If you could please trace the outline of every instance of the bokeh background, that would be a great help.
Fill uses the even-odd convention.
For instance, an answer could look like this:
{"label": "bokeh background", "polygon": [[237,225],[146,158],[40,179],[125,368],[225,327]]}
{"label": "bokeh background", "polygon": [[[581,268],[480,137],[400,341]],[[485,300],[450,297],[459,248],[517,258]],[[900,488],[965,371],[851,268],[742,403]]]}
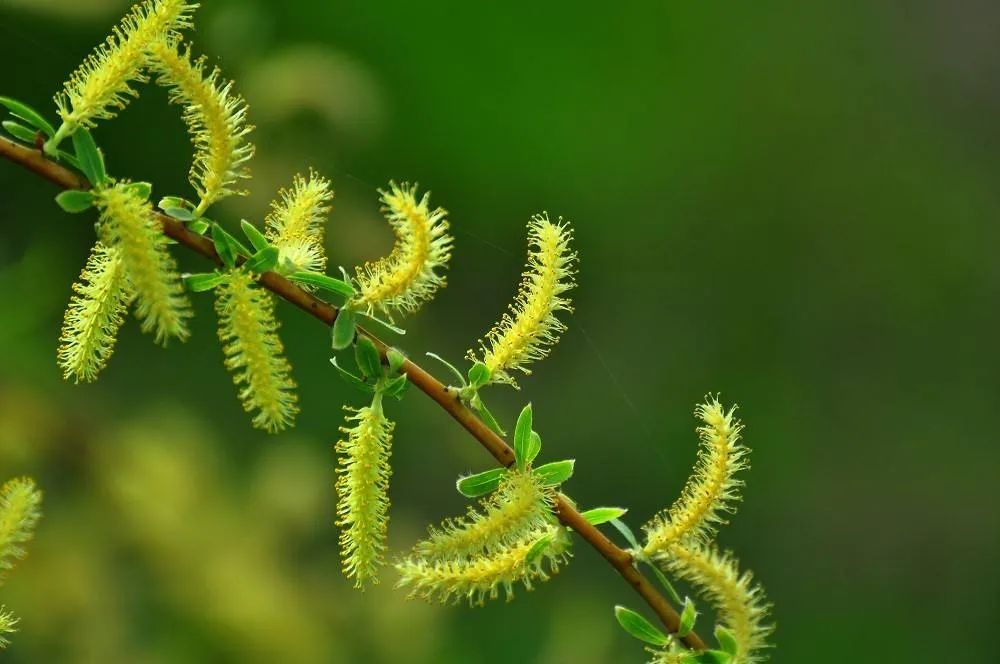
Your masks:
{"label": "bokeh background", "polygon": [[[496,388],[490,403],[506,423],[530,399],[550,457],[576,457],[578,472],[567,488],[583,505],[622,504],[635,528],[676,496],[695,456],[692,405],[710,390],[740,404],[753,454],[744,504],[720,537],[763,582],[776,608],[775,662],[996,662],[993,634],[1000,615],[1000,514],[997,510],[1000,298],[1000,160],[1000,11],[994,3],[887,2],[883,3],[452,3],[213,0],[199,14],[195,46],[221,64],[250,102],[258,150],[251,196],[222,207],[219,218],[261,220],[274,191],[311,165],[334,179],[338,197],[329,228],[330,264],[351,265],[386,253],[392,240],[377,211],[376,190],[391,178],[419,180],[450,213],[457,241],[449,288],[409,324],[402,348],[459,359],[512,297],[523,260],[525,221],[543,208],[574,222],[581,259],[577,308],[562,344],[517,393]],[[250,428],[221,362],[209,297],[199,297],[192,341],[160,351],[130,323],[101,382],[78,387],[61,382],[54,358],[62,310],[93,238],[89,221],[61,214],[50,186],[11,165],[0,164],[0,476],[33,474],[46,491],[46,513],[28,559],[0,592],[0,599],[24,619],[4,662],[642,662],[641,648],[616,627],[610,607],[639,602],[594,552],[578,545],[573,565],[537,591],[475,611],[406,601],[392,589],[393,573],[376,590],[355,594],[339,573],[333,517],[333,453],[342,404],[359,401],[331,372],[326,332],[296,310],[282,308],[283,334],[301,389],[302,415],[295,431],[271,438]],[[126,8],[120,0],[0,0],[0,91],[52,112],[50,96]],[[488,468],[489,458],[421,394],[390,408],[396,420],[391,546],[403,552],[430,523],[465,509],[452,484],[457,474]],[[185,194],[189,149],[178,114],[150,87],[120,118],[96,131],[114,173],[154,182],[157,194]],[[184,254],[185,269],[205,267]]]}

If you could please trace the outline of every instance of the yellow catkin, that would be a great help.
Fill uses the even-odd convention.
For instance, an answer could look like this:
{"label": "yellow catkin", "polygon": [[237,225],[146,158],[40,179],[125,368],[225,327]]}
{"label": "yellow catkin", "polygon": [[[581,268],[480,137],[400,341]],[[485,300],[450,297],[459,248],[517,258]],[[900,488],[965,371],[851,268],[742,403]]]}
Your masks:
{"label": "yellow catkin", "polygon": [[447,212],[441,208],[431,209],[429,192],[417,199],[417,186],[406,183],[398,185],[392,181],[387,191],[381,191],[382,210],[395,234],[396,242],[389,256],[355,269],[359,293],[354,303],[370,312],[380,311],[391,317],[396,313],[413,313],[446,284],[445,277],[437,272],[446,268],[450,259],[453,240],[448,233]]}
{"label": "yellow catkin", "polygon": [[487,599],[497,599],[502,592],[508,601],[513,597],[515,584],[520,583],[530,591],[534,583],[548,580],[567,559],[569,542],[562,526],[551,524],[525,534],[518,540],[490,554],[442,560],[426,560],[418,556],[412,556],[397,562],[395,566],[400,575],[397,587],[410,588],[410,597],[421,597],[429,600],[436,599],[443,603],[467,601],[473,606],[482,606]]}
{"label": "yellow catkin", "polygon": [[766,642],[774,627],[770,624],[765,624],[769,609],[762,588],[753,582],[752,575],[748,572],[741,573],[735,560],[727,553],[721,553],[712,545],[692,541],[684,543],[672,543],[667,549],[656,554],[655,559],[671,574],[690,583],[704,593],[715,607],[719,624],[731,632],[737,645],[737,652],[732,664],[754,664],[765,660],[764,650],[768,647]]}
{"label": "yellow catkin", "polygon": [[148,48],[155,40],[174,35],[180,30],[191,26],[191,15],[198,5],[184,0],[147,0],[134,6],[103,44],[99,45],[71,76],[55,99],[63,122],[57,142],[80,127],[94,127],[97,120],[113,118],[118,110],[125,108],[130,98],[139,96],[132,83],[147,81],[143,71],[149,59]]}
{"label": "yellow catkin", "polygon": [[723,514],[734,512],[742,481],[736,479],[736,474],[748,468],[747,455],[749,451],[740,441],[743,426],[734,416],[735,408],[726,411],[716,398],[710,397],[696,409],[695,414],[704,424],[698,428],[700,447],[694,471],[685,486],[679,499],[664,513],[659,515],[644,527],[647,542],[644,551],[649,556],[676,541],[688,539],[706,541],[713,537],[719,525],[725,523]]}
{"label": "yellow catkin", "polygon": [[254,153],[254,146],[245,139],[254,128],[247,123],[247,106],[243,97],[233,92],[233,83],[222,78],[221,71],[217,67],[206,73],[205,58],[192,59],[190,48],[180,51],[177,39],[161,38],[154,41],[149,48],[151,69],[158,73],[158,82],[171,89],[169,100],[184,107],[183,118],[195,149],[194,159],[190,172],[190,183],[201,198],[195,212],[199,216],[215,202],[232,195],[246,195],[246,191],[235,188],[239,180],[251,177],[246,165]]}
{"label": "yellow catkin", "polygon": [[157,343],[164,343],[171,338],[186,339],[189,335],[187,324],[191,311],[175,262],[168,250],[168,239],[163,233],[150,204],[133,188],[124,183],[114,183],[109,186],[96,190],[95,202],[100,214],[101,236],[104,243],[118,250],[129,282],[136,299],[136,314],[141,322],[143,332],[154,332]]}
{"label": "yellow catkin", "polygon": [[35,527],[41,515],[40,511],[42,495],[30,478],[17,478],[7,481],[0,489],[0,579],[4,578],[16,564],[26,556],[25,544],[33,537]]}
{"label": "yellow catkin", "polygon": [[389,503],[388,490],[391,468],[389,464],[393,424],[383,414],[380,396],[376,396],[372,406],[350,411],[348,426],[340,428],[344,436],[335,446],[339,457],[336,487],[339,498],[337,509],[337,524],[340,528],[340,551],[346,577],[355,579],[355,586],[361,588],[367,583],[378,583],[378,572],[384,563]]}
{"label": "yellow catkin", "polygon": [[471,508],[464,518],[446,520],[440,528],[430,528],[430,537],[414,546],[414,554],[426,560],[458,559],[497,552],[518,542],[528,533],[543,529],[551,519],[552,492],[544,487],[532,473],[518,470],[513,470],[507,473],[496,490],[482,501],[482,511]]}
{"label": "yellow catkin", "polygon": [[78,282],[73,285],[74,294],[66,310],[58,352],[58,363],[63,371],[64,378],[78,382],[93,382],[113,354],[118,332],[123,321],[131,295],[120,250],[114,247],[109,247],[98,241],[95,245],[81,274]]}
{"label": "yellow catkin", "polygon": [[[529,375],[528,364],[546,357],[567,326],[555,316],[560,311],[573,311],[569,298],[564,294],[576,285],[573,279],[576,255],[570,248],[572,233],[567,223],[550,221],[546,214],[534,216],[529,224],[529,255],[519,291],[510,309],[480,343],[481,360],[491,372],[491,382],[506,383],[517,387],[512,373],[515,369]],[[479,359],[471,349],[467,356],[474,361]]]}
{"label": "yellow catkin", "polygon": [[290,376],[291,367],[283,355],[283,346],[277,334],[278,324],[274,316],[274,302],[268,293],[254,286],[254,276],[241,270],[233,270],[216,290],[216,309],[219,319],[219,336],[222,341],[226,367],[231,371],[235,385],[239,388],[239,397],[247,413],[256,411],[252,421],[254,426],[274,433],[291,425],[298,411],[295,385]]}
{"label": "yellow catkin", "polygon": [[279,261],[284,264],[291,264],[295,269],[319,272],[325,272],[327,259],[324,246],[324,226],[334,195],[330,181],[311,170],[307,178],[296,174],[290,189],[282,189],[277,199],[271,203],[271,210],[265,221],[265,236],[279,251]]}

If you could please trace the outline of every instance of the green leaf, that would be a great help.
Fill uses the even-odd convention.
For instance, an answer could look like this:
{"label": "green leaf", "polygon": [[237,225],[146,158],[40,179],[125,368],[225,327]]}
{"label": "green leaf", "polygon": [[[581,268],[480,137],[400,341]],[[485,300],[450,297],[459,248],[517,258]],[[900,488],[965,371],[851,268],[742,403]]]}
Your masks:
{"label": "green leaf", "polygon": [[680,622],[677,635],[682,638],[690,634],[694,627],[698,614],[693,602],[689,597],[685,597],[680,617]]}
{"label": "green leaf", "polygon": [[251,223],[245,219],[241,221],[241,227],[245,235],[253,247],[258,251],[265,249],[271,246],[265,235]]}
{"label": "green leaf", "polygon": [[192,211],[181,207],[167,207],[163,209],[163,213],[179,221],[188,222],[194,221],[196,218]]}
{"label": "green leaf", "polygon": [[55,158],[59,160],[67,163],[77,170],[82,170],[79,162],[76,157],[62,150],[56,150]]}
{"label": "green leaf", "polygon": [[[529,402],[522,410],[516,423],[514,437],[514,447],[515,457],[518,467],[522,469],[526,468],[530,461],[527,457],[532,432],[533,418],[533,411],[532,406]],[[472,378],[470,371],[470,381]]]}
{"label": "green leaf", "polygon": [[177,208],[189,210],[193,210],[193,205],[184,198],[175,196],[166,196],[161,198],[157,206],[162,210],[166,210],[169,208]]}
{"label": "green leaf", "polygon": [[51,137],[55,135],[56,131],[54,127],[38,112],[26,104],[8,97],[0,96],[0,104],[6,107],[15,116],[23,120],[36,129],[42,131],[46,136]]}
{"label": "green leaf", "polygon": [[575,460],[563,460],[542,465],[534,469],[534,474],[540,479],[543,484],[550,486],[557,486],[565,482],[573,475],[575,463]]}
{"label": "green leaf", "polygon": [[708,650],[698,653],[690,653],[682,655],[681,662],[684,664],[730,664],[732,658],[728,653],[718,650]]}
{"label": "green leaf", "polygon": [[19,140],[29,145],[34,146],[37,135],[37,131],[22,125],[12,120],[7,120],[0,123],[7,132]]}
{"label": "green leaf", "polygon": [[57,204],[65,211],[69,213],[78,213],[83,212],[89,209],[93,206],[95,197],[93,193],[88,191],[74,190],[68,190],[62,192],[55,197]]}
{"label": "green leaf", "polygon": [[363,336],[359,336],[355,348],[355,356],[356,362],[364,377],[370,379],[377,379],[382,377],[383,373],[380,356],[377,348],[372,340]]}
{"label": "green leaf", "polygon": [[211,228],[211,233],[216,251],[225,266],[231,269],[236,266],[237,252],[235,245],[228,239],[231,237],[222,227],[217,224],[213,224]]}
{"label": "green leaf", "polygon": [[225,281],[228,275],[217,272],[211,273],[202,273],[185,275],[184,279],[186,287],[193,292],[202,292],[211,290]]}
{"label": "green leaf", "polygon": [[552,535],[544,535],[537,540],[531,547],[526,555],[525,560],[526,564],[532,564],[545,553],[552,543]]}
{"label": "green leaf", "polygon": [[632,636],[651,645],[661,647],[668,645],[670,641],[669,637],[638,613],[626,607],[618,605],[614,609],[616,618],[623,629]]}
{"label": "green leaf", "polygon": [[332,331],[332,347],[336,350],[342,350],[350,346],[353,342],[355,335],[357,324],[357,318],[356,313],[349,309],[340,309],[334,323]]}
{"label": "green leaf", "polygon": [[583,512],[582,515],[591,525],[599,525],[621,517],[627,512],[627,509],[615,507],[598,507]]}
{"label": "green leaf", "polygon": [[253,255],[244,263],[243,267],[253,273],[260,274],[273,270],[277,263],[279,256],[279,250],[275,247],[266,247]]}
{"label": "green leaf", "polygon": [[374,387],[366,383],[361,379],[338,365],[336,358],[331,358],[330,361],[343,380],[354,387],[366,393],[374,393]]}
{"label": "green leaf", "polygon": [[402,352],[395,348],[390,348],[386,354],[390,375],[394,375],[398,373],[405,362],[406,358]]}
{"label": "green leaf", "polygon": [[531,464],[541,451],[542,443],[540,435],[536,432],[532,431],[528,447],[525,454],[525,459],[527,464]]}
{"label": "green leaf", "polygon": [[409,385],[409,383],[406,375],[400,375],[386,382],[382,390],[384,394],[398,399],[402,399]]}
{"label": "green leaf", "polygon": [[359,313],[357,315],[366,326],[375,328],[387,332],[399,335],[405,335],[406,331],[382,319],[367,314]]}
{"label": "green leaf", "polygon": [[72,137],[75,155],[79,161],[81,169],[90,182],[95,186],[103,184],[107,179],[107,175],[103,156],[88,129],[80,128],[74,132]]}
{"label": "green leaf", "polygon": [[468,376],[468,381],[470,386],[477,389],[487,384],[491,377],[490,369],[483,363],[478,361],[469,369]]}
{"label": "green leaf", "polygon": [[497,420],[489,410],[477,392],[475,393],[469,404],[480,416],[485,424],[489,428],[500,436],[506,436],[506,432],[502,428]]}
{"label": "green leaf", "polygon": [[639,550],[641,548],[633,532],[629,526],[619,518],[615,518],[609,522],[622,534],[632,549]]}
{"label": "green leaf", "polygon": [[458,379],[459,385],[464,387],[466,384],[466,379],[456,367],[440,356],[431,352],[427,352],[426,356],[436,360],[442,364],[451,371],[454,376]]}
{"label": "green leaf", "polygon": [[494,491],[507,471],[505,467],[496,468],[480,473],[460,478],[456,483],[456,487],[459,493],[468,498],[475,498]]}
{"label": "green leaf", "polygon": [[[675,604],[682,605],[683,601],[671,582],[655,563],[647,558],[642,557],[643,562],[647,564],[653,572],[662,586],[666,589],[670,598]],[[633,547],[638,550],[638,544],[634,544]],[[618,522],[625,526],[624,522]]]}
{"label": "green leaf", "polygon": [[125,188],[132,193],[140,197],[144,200],[148,200],[152,192],[152,184],[147,182],[140,182],[129,183]]}
{"label": "green leaf", "polygon": [[716,627],[714,634],[722,650],[734,657],[738,654],[738,644],[734,635],[727,629],[720,625]]}
{"label": "green leaf", "polygon": [[203,219],[199,219],[192,222],[188,225],[188,229],[195,234],[202,235],[211,228],[212,223]]}
{"label": "green leaf", "polygon": [[297,271],[287,275],[288,280],[295,282],[312,286],[338,294],[346,298],[352,297],[355,293],[353,287],[349,284],[345,282],[319,273],[307,271]]}

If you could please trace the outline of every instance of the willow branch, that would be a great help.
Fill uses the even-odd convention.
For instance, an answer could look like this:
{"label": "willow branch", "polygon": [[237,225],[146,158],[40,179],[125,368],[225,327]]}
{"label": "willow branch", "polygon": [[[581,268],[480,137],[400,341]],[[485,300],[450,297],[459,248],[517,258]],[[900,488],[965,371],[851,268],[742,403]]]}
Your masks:
{"label": "willow branch", "polygon": [[[598,552],[648,604],[671,634],[676,634],[680,625],[679,614],[656,587],[637,570],[631,554],[617,546],[575,509],[567,498],[560,494],[555,505],[556,515],[562,524],[572,529]],[[447,387],[415,363],[407,359],[401,368],[409,381],[433,400],[465,429],[501,464],[508,467],[515,463],[514,451],[502,438],[490,429],[460,400],[456,391]],[[0,137],[0,155],[64,189],[89,189],[90,185],[83,177],[47,158],[38,150],[32,150]],[[337,308],[305,291],[275,272],[265,272],[258,282],[279,297],[294,305],[329,326],[333,325],[338,313]],[[165,234],[182,245],[221,266],[222,262],[209,239],[192,232],[181,222],[158,213],[158,218]],[[692,632],[681,639],[688,648],[702,651],[708,647],[696,633]],[[389,347],[370,332],[358,328],[358,333],[372,339],[383,356]]]}

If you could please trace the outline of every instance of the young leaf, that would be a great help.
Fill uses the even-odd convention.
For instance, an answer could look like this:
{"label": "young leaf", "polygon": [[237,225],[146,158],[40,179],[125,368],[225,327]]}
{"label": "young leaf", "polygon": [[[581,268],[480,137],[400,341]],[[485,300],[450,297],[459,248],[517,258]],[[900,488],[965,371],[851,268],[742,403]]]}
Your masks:
{"label": "young leaf", "polygon": [[177,208],[187,210],[192,210],[192,204],[184,198],[173,196],[165,196],[159,201],[158,206],[160,209],[165,211],[171,208]]}
{"label": "young leaf", "polygon": [[288,280],[295,282],[313,286],[335,293],[344,297],[349,298],[354,295],[354,288],[348,283],[316,272],[298,271],[287,275]]}
{"label": "young leaf", "polygon": [[[531,439],[533,420],[533,411],[532,406],[529,402],[522,410],[518,418],[515,429],[514,440],[514,450],[518,468],[525,469],[531,460],[526,458]],[[472,379],[470,371],[470,381]]]}
{"label": "young leaf", "polygon": [[536,468],[533,472],[545,485],[552,486],[557,486],[568,480],[572,476],[575,464],[575,460],[563,460],[542,465]]}
{"label": "young leaf", "polygon": [[[673,585],[663,572],[658,565],[654,563],[647,558],[643,558],[643,562],[647,564],[657,578],[660,583],[668,593],[671,600],[678,605],[683,605],[683,601]],[[622,521],[616,520],[618,523],[627,528]],[[637,547],[633,545],[635,549]]]}
{"label": "young leaf", "polygon": [[685,597],[682,610],[680,617],[680,624],[677,632],[678,636],[682,638],[690,634],[694,627],[698,613],[690,597]]}
{"label": "young leaf", "polygon": [[374,392],[374,388],[355,375],[339,366],[336,358],[330,358],[331,363],[345,382],[362,391],[368,393]]}
{"label": "young leaf", "polygon": [[531,464],[541,451],[542,443],[540,435],[536,432],[532,431],[527,449],[524,456],[526,464]]}
{"label": "young leaf", "polygon": [[399,372],[406,359],[402,352],[395,348],[391,348],[387,351],[386,356],[389,368],[389,375],[394,375]]}
{"label": "young leaf", "polygon": [[598,507],[583,512],[582,515],[591,525],[599,525],[621,517],[627,512],[627,509],[614,507]]}
{"label": "young leaf", "polygon": [[722,650],[734,657],[738,654],[738,644],[734,635],[727,629],[720,625],[715,628],[715,636]]}
{"label": "young leaf", "polygon": [[167,207],[163,209],[164,214],[179,221],[186,222],[194,221],[196,218],[194,214],[191,210],[181,207]]}
{"label": "young leaf", "polygon": [[76,190],[69,190],[59,193],[55,198],[58,205],[65,211],[69,213],[78,213],[83,212],[90,208],[94,205],[94,197],[93,192]]}
{"label": "young leaf", "polygon": [[397,399],[402,399],[409,385],[406,375],[401,375],[388,381],[383,388],[383,393]]}
{"label": "young leaf", "polygon": [[610,519],[610,522],[622,535],[626,540],[632,549],[640,550],[641,548],[631,528],[623,521],[618,518]]}
{"label": "young leaf", "polygon": [[244,268],[253,273],[260,274],[272,270],[276,266],[279,256],[279,250],[275,247],[267,247],[262,249],[249,258],[244,265]]}
{"label": "young leaf", "polygon": [[437,354],[427,351],[426,356],[436,360],[442,364],[451,371],[453,375],[457,378],[459,382],[458,384],[463,387],[466,386],[466,379],[455,366]]}
{"label": "young leaf", "polygon": [[355,345],[355,356],[356,362],[363,375],[366,379],[379,379],[383,374],[380,355],[374,343],[368,337],[360,336]]}
{"label": "young leaf", "polygon": [[188,229],[192,232],[198,235],[203,235],[212,227],[212,223],[202,218],[192,222],[188,225]]}
{"label": "young leaf", "polygon": [[681,660],[682,664],[730,664],[733,658],[727,652],[716,650],[708,650],[698,653],[689,653],[682,656]]}
{"label": "young leaf", "polygon": [[399,335],[405,335],[406,331],[386,321],[376,317],[361,313],[358,313],[359,318],[368,325],[387,332]]}
{"label": "young leaf", "polygon": [[205,292],[213,289],[227,279],[227,275],[216,272],[212,273],[205,273],[184,275],[184,281],[188,289],[194,292]]}
{"label": "young leaf", "polygon": [[260,251],[265,249],[271,246],[264,234],[251,223],[245,219],[241,221],[241,227],[245,235],[255,250]]}
{"label": "young leaf", "polygon": [[350,346],[354,340],[357,324],[357,320],[356,313],[349,309],[340,309],[334,323],[332,331],[332,347],[336,350],[342,350]]}
{"label": "young leaf", "polygon": [[507,471],[507,468],[499,467],[473,475],[460,478],[456,483],[456,487],[459,493],[468,498],[475,498],[494,491]]}
{"label": "young leaf", "polygon": [[29,145],[34,145],[37,134],[37,131],[24,126],[12,120],[7,120],[2,122],[3,128],[10,134],[19,140]]}
{"label": "young leaf", "polygon": [[237,252],[235,247],[228,239],[229,235],[217,224],[213,224],[211,228],[211,233],[216,251],[225,266],[231,269],[235,267],[237,258]]}
{"label": "young leaf", "polygon": [[79,161],[81,169],[90,182],[96,186],[104,183],[107,179],[107,175],[103,157],[89,130],[81,128],[74,132],[72,137],[75,155]]}
{"label": "young leaf", "polygon": [[651,645],[661,647],[666,646],[669,642],[669,637],[642,616],[631,609],[619,605],[615,607],[615,615],[620,625],[627,633],[640,640]]}
{"label": "young leaf", "polygon": [[469,369],[468,376],[469,385],[475,388],[481,387],[489,382],[490,378],[490,372],[487,366],[481,362],[477,362]]}
{"label": "young leaf", "polygon": [[15,116],[23,120],[36,129],[41,131],[49,137],[52,137],[56,132],[53,126],[39,113],[29,106],[19,101],[4,96],[0,96],[0,105],[4,106]]}
{"label": "young leaf", "polygon": [[478,393],[475,393],[469,404],[480,416],[485,424],[494,432],[501,436],[506,436],[506,433],[484,403]]}
{"label": "young leaf", "polygon": [[552,535],[545,535],[537,540],[525,556],[525,560],[526,564],[531,564],[541,557],[552,543]]}
{"label": "young leaf", "polygon": [[148,182],[143,182],[133,182],[126,186],[128,190],[144,200],[148,200],[152,192],[152,184]]}

